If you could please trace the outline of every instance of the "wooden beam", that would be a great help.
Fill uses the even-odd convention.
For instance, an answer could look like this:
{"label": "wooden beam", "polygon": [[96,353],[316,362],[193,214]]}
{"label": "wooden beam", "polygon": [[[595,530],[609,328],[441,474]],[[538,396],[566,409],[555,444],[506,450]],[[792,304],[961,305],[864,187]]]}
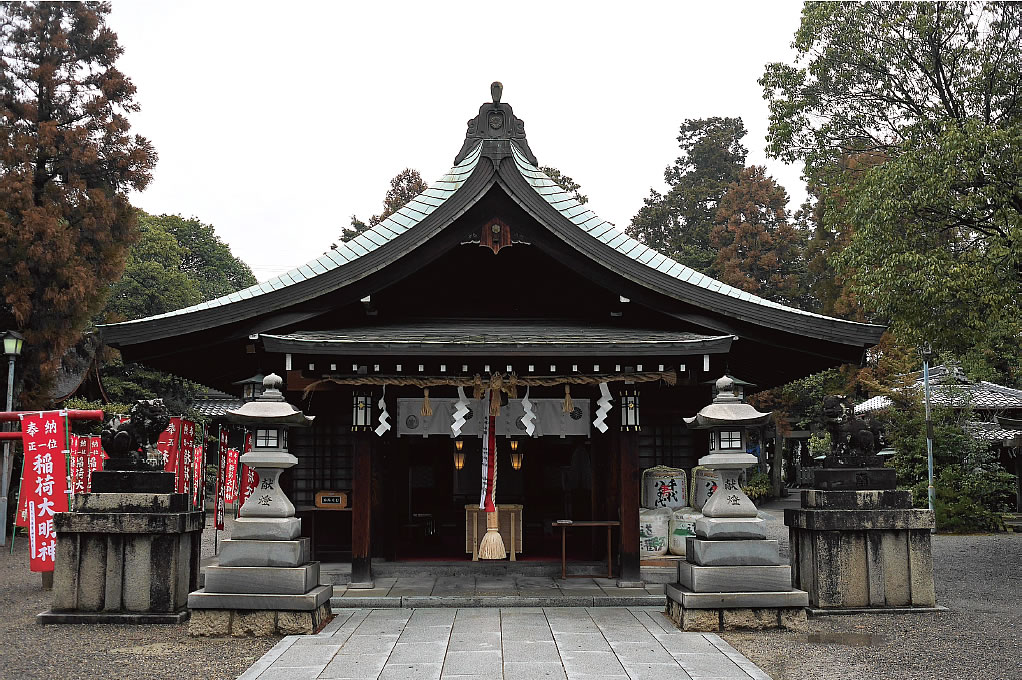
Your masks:
{"label": "wooden beam", "polygon": [[639,507],[640,499],[639,492],[640,480],[638,438],[638,431],[617,432],[617,447],[620,471],[619,506],[619,515],[621,523],[620,536],[620,567],[618,583],[622,585],[641,583],[639,551]]}
{"label": "wooden beam", "polygon": [[354,438],[354,448],[352,466],[352,558],[351,587],[373,588],[373,579],[371,563],[371,535],[372,441],[369,434],[357,434]]}

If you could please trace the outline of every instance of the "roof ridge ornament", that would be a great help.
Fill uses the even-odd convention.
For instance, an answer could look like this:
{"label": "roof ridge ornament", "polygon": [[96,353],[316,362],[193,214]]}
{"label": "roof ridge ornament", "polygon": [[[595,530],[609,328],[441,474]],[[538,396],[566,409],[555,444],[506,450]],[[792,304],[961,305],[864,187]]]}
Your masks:
{"label": "roof ridge ornament", "polygon": [[497,161],[501,158],[511,155],[511,143],[534,165],[539,165],[527,142],[523,121],[515,116],[510,105],[501,102],[503,84],[495,80],[490,87],[492,101],[481,105],[477,115],[467,121],[466,137],[462,147],[455,159],[454,164],[458,165],[465,160],[473,149],[482,141],[484,155]]}

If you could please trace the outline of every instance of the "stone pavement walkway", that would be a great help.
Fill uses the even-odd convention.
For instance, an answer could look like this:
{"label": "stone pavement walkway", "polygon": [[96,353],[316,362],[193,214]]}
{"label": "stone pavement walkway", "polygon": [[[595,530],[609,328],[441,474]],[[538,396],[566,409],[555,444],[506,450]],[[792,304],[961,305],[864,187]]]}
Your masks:
{"label": "stone pavement walkway", "polygon": [[681,632],[655,607],[519,608],[489,608],[353,609],[335,610],[336,616],[318,636],[287,636],[241,676],[241,680],[363,679],[400,680],[473,678],[477,680],[532,680],[537,678],[586,679],[610,678],[690,680],[770,680],[768,676],[716,635]]}
{"label": "stone pavement walkway", "polygon": [[357,589],[336,585],[331,603],[334,608],[440,607],[583,606],[666,606],[664,584],[648,584],[643,588],[617,588],[615,579],[599,578],[557,578],[515,575],[489,577],[471,576],[377,578],[373,589]]}

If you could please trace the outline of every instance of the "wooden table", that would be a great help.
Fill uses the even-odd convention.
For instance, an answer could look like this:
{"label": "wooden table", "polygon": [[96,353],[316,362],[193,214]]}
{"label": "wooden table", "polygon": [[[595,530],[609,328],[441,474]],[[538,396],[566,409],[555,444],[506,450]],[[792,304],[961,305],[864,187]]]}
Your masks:
{"label": "wooden table", "polygon": [[[568,578],[566,571],[566,528],[573,527],[607,527],[607,578],[612,578],[612,562],[611,539],[612,528],[616,526],[620,526],[620,521],[602,520],[578,521],[562,521],[553,521],[552,526],[561,528],[562,532],[562,578]],[[584,575],[573,575],[573,577],[589,577]]]}

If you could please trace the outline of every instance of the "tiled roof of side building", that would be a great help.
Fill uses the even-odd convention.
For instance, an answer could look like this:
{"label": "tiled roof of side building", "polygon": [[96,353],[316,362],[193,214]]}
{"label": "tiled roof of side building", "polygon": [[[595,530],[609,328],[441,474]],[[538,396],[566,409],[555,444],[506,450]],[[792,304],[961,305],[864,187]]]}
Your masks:
{"label": "tiled roof of side building", "polygon": [[341,243],[321,256],[280,275],[231,294],[162,314],[110,325],[119,326],[180,315],[221,306],[251,298],[301,282],[342,266],[365,255],[410,229],[441,205],[461,187],[474,170],[480,157],[481,143],[461,162],[457,164],[426,190],[395,213],[350,241]]}
{"label": "tiled roof of side building", "polygon": [[[561,188],[533,163],[512,143],[515,162],[524,179],[554,208],[566,218],[591,236],[642,264],[650,268],[689,284],[763,306],[832,321],[830,317],[787,306],[749,293],[702,274],[643,244],[619,230],[611,223],[602,219],[583,205],[570,193]],[[862,326],[870,325],[851,322],[842,322]]]}

